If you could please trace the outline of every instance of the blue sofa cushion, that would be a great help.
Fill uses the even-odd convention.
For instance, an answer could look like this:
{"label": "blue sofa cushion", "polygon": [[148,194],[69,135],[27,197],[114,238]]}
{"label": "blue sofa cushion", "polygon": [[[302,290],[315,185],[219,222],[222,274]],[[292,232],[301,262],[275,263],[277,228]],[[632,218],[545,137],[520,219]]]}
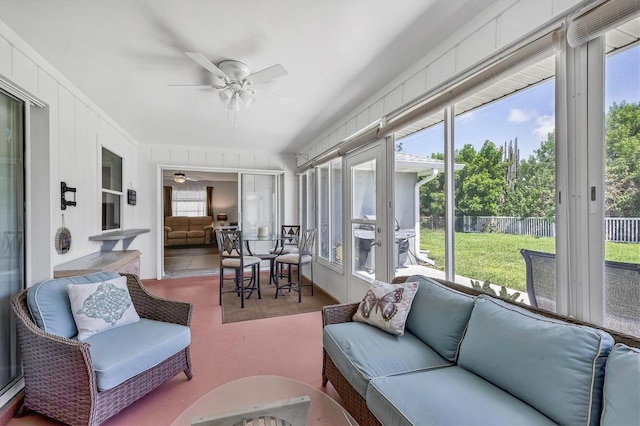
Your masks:
{"label": "blue sofa cushion", "polygon": [[612,336],[601,330],[572,324],[542,316],[489,296],[479,296],[476,300],[467,329],[463,338],[457,364],[469,370],[524,401],[556,422],[562,424],[598,424],[600,415],[605,363],[613,344]]}
{"label": "blue sofa cushion", "polygon": [[143,318],[138,322],[107,330],[89,337],[84,341],[90,345],[90,351],[95,370],[98,389],[102,391],[110,389],[146,370],[157,365],[186,347],[190,344],[190,330],[188,326],[151,320]]}
{"label": "blue sofa cushion", "polygon": [[356,322],[347,322],[324,326],[323,341],[324,348],[343,375],[360,394],[364,398],[368,384],[372,378],[433,368],[445,367],[452,364],[439,355],[418,338],[407,332],[402,336],[395,336],[367,324]]}
{"label": "blue sofa cushion", "polygon": [[622,344],[616,344],[607,359],[604,383],[604,404],[601,425],[605,426],[614,425],[640,425],[640,349],[632,348]]}
{"label": "blue sofa cushion", "polygon": [[51,279],[40,282],[30,287],[27,293],[27,300],[30,312],[38,327],[47,332],[65,338],[70,338],[77,335],[78,331],[72,313],[67,288],[68,284],[80,284],[104,282],[119,278],[120,274],[116,272],[99,272],[91,274],[70,277]]}
{"label": "blue sofa cushion", "polygon": [[405,425],[539,425],[556,424],[551,420],[530,406],[506,392],[468,371],[457,366],[447,368],[373,379],[367,389],[366,400],[367,406],[382,424],[398,426]]}
{"label": "blue sofa cushion", "polygon": [[473,308],[475,297],[454,290],[428,278],[419,275],[410,277],[407,281],[419,281],[419,287],[406,323],[406,329],[429,345],[448,361],[455,362],[459,346]]}

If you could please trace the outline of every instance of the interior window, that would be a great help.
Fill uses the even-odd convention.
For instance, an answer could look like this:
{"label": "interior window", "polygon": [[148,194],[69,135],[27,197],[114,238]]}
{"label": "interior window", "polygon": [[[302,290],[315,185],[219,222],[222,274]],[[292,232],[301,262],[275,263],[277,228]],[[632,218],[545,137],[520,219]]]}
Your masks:
{"label": "interior window", "polygon": [[107,149],[102,148],[102,230],[112,230],[121,228],[121,202],[123,194],[122,177],[122,158]]}
{"label": "interior window", "polygon": [[201,187],[179,188],[174,187],[172,191],[172,210],[173,216],[206,216],[206,187]]}

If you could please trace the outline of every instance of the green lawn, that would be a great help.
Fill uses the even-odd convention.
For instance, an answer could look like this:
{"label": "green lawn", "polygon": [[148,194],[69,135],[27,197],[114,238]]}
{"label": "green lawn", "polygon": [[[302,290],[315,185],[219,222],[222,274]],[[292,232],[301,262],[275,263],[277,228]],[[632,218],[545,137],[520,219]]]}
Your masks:
{"label": "green lawn", "polygon": [[[521,291],[526,291],[525,262],[520,252],[522,248],[551,253],[555,252],[555,239],[551,237],[534,237],[530,236],[486,233],[455,233],[456,274],[483,281],[487,281]],[[444,231],[427,231],[423,230],[421,234],[421,248],[430,251],[429,257],[435,261],[435,267],[444,271]],[[606,259],[631,263],[640,263],[640,244],[611,243],[606,242]]]}

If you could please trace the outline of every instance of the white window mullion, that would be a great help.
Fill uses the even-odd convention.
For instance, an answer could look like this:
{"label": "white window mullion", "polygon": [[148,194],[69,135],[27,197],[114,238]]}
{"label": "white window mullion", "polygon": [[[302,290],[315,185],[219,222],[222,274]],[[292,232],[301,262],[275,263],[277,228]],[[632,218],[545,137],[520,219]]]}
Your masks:
{"label": "white window mullion", "polygon": [[[574,91],[569,92],[569,85],[574,82],[568,80],[567,76],[573,69],[573,50],[565,50],[560,54],[556,55],[556,115],[555,119],[556,155],[556,191],[555,195],[556,215],[556,312],[565,315],[569,315],[570,297],[570,288],[569,247],[570,241],[569,226],[570,222],[569,218],[571,199],[569,167],[569,111],[573,111],[572,95]],[[571,125],[575,124],[575,120],[571,120]]]}
{"label": "white window mullion", "polygon": [[600,325],[604,324],[605,291],[604,260],[605,256],[604,235],[604,198],[605,186],[604,182],[605,128],[604,92],[605,39],[601,36],[588,42],[587,67],[588,71],[587,80],[589,91],[585,121],[587,125],[588,171],[587,170],[588,220],[588,256],[589,274],[588,317],[589,321]]}

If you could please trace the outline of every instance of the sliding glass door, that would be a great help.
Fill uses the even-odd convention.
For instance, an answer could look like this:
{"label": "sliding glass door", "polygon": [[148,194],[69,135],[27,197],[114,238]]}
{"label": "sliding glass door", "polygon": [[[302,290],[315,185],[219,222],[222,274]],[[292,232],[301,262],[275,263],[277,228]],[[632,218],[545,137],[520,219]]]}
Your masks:
{"label": "sliding glass door", "polygon": [[0,91],[0,402],[5,392],[21,377],[21,370],[17,344],[15,322],[12,317],[10,303],[12,296],[24,288],[24,180],[23,153],[24,103]]}

